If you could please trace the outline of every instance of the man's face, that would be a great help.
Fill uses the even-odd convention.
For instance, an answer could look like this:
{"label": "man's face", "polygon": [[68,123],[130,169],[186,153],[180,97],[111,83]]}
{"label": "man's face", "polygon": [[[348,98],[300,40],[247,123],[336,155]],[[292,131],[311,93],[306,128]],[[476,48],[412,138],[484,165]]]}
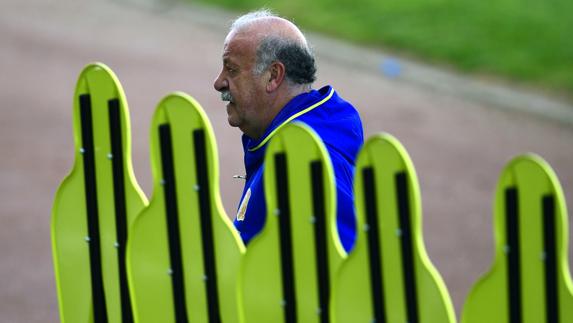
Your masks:
{"label": "man's face", "polygon": [[256,40],[247,33],[232,33],[227,36],[224,44],[223,61],[223,68],[214,83],[214,88],[218,91],[222,93],[222,99],[229,102],[227,106],[228,121],[231,126],[240,128],[246,135],[251,135],[259,128],[260,109],[264,108],[263,100],[265,87],[261,77],[254,75],[253,70],[256,60]]}

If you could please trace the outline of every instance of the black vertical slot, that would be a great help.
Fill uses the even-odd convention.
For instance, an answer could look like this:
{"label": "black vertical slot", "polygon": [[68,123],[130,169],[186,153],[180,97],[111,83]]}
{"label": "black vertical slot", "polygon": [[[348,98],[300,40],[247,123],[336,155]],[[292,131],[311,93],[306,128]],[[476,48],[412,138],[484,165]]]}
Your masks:
{"label": "black vertical slot", "polygon": [[285,323],[293,323],[297,322],[295,287],[294,282],[294,269],[292,247],[292,239],[290,217],[288,178],[286,159],[286,155],[282,153],[275,154],[276,183],[277,199],[279,211],[279,230],[282,277],[282,283],[284,302]]}
{"label": "black vertical slot", "polygon": [[174,172],[172,142],[170,128],[168,124],[159,125],[159,130],[162,166],[166,213],[168,228],[170,261],[171,265],[172,283],[175,311],[176,323],[184,323],[188,322],[186,307],[184,281],[182,260],[180,238],[175,176]]}
{"label": "black vertical slot", "polygon": [[506,225],[506,229],[508,253],[508,270],[507,274],[508,280],[508,293],[510,310],[509,313],[509,323],[519,323],[522,321],[521,298],[521,284],[520,261],[519,227],[518,192],[516,188],[508,188],[505,192],[505,199]]}
{"label": "black vertical slot", "polygon": [[323,175],[323,168],[320,161],[315,161],[311,163],[311,169],[313,209],[313,213],[315,221],[314,230],[315,248],[319,297],[320,315],[320,323],[327,323],[330,321],[328,308],[330,292],[329,261],[327,243],[327,221],[325,207]]}
{"label": "black vertical slot", "polygon": [[385,308],[385,303],[383,286],[382,265],[380,246],[379,226],[377,217],[378,213],[376,201],[376,190],[374,176],[374,171],[372,167],[367,167],[362,170],[364,197],[364,201],[366,216],[366,224],[368,228],[367,232],[370,274],[371,288],[372,305],[374,312],[374,321],[377,323],[386,323]]}
{"label": "black vertical slot", "polygon": [[558,276],[556,251],[557,247],[556,245],[555,208],[555,200],[553,195],[547,195],[542,198],[543,216],[544,243],[545,257],[545,284],[546,288],[545,292],[546,310],[546,323],[559,323],[559,303],[557,279]]}
{"label": "black vertical slot", "polygon": [[123,160],[122,131],[121,122],[120,103],[118,99],[112,99],[108,101],[112,161],[113,177],[116,229],[118,255],[120,292],[122,319],[122,323],[132,323],[133,319],[127,280],[126,263],[125,257],[127,237],[127,216],[125,198],[125,189]]}
{"label": "black vertical slot", "polygon": [[97,194],[93,129],[91,98],[89,94],[79,95],[81,122],[82,141],[84,172],[84,182],[88,228],[89,242],[90,266],[93,306],[94,322],[99,323],[105,323],[109,320],[107,318],[106,303],[103,282],[102,271],[99,226],[99,220]]}
{"label": "black vertical slot", "polygon": [[419,322],[416,277],[413,247],[413,240],[411,222],[411,215],[407,176],[406,172],[400,172],[395,175],[398,208],[399,214],[399,221],[401,229],[401,238],[402,260],[404,275],[404,281],[408,322],[413,323]]}
{"label": "black vertical slot", "polygon": [[196,171],[199,189],[199,201],[202,241],[202,247],[206,279],[206,288],[208,308],[209,322],[216,323],[220,322],[218,290],[217,282],[216,267],[212,222],[211,206],[210,201],[210,190],[208,177],[207,156],[207,152],[205,146],[205,135],[204,130],[195,130],[193,133],[194,151],[196,160]]}

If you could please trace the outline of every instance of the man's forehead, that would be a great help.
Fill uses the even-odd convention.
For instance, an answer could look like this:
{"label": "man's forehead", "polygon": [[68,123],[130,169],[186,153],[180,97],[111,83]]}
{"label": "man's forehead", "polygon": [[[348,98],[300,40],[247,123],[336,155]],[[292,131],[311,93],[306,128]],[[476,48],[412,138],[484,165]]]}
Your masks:
{"label": "man's forehead", "polygon": [[229,57],[234,56],[242,56],[252,54],[254,54],[254,46],[255,42],[253,38],[243,33],[230,33],[225,40],[224,45],[223,52],[222,56],[224,60]]}

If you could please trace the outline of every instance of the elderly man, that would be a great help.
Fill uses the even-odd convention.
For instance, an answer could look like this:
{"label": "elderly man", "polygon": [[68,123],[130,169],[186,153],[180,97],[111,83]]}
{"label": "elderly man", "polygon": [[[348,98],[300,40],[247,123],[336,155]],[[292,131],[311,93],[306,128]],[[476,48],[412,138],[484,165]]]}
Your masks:
{"label": "elderly man", "polygon": [[355,239],[355,222],[352,187],[353,174],[356,155],[363,142],[363,132],[359,115],[352,105],[340,98],[330,85],[314,91],[311,86],[315,79],[316,68],[313,55],[303,34],[294,24],[267,11],[263,10],[247,14],[239,18],[233,23],[224,43],[223,57],[223,68],[214,83],[215,89],[221,93],[222,100],[227,101],[228,123],[234,127],[239,127],[244,134],[242,140],[245,156],[246,182],[238,212],[234,224],[246,244],[263,228],[266,212],[262,174],[265,147],[276,129],[284,123],[296,120],[306,123],[316,131],[326,145],[334,168],[337,188],[337,216],[338,230],[342,244],[348,252],[352,247]]}

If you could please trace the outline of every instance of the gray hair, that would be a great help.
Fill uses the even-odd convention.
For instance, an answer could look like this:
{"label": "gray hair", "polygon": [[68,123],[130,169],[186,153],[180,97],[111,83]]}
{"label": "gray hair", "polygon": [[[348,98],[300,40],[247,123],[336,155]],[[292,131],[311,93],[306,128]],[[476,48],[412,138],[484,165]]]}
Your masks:
{"label": "gray hair", "polygon": [[[273,62],[280,62],[284,64],[286,72],[286,80],[292,85],[310,85],[316,80],[316,68],[314,55],[312,52],[305,39],[301,42],[276,35],[271,35],[262,39],[259,44],[256,51],[256,62],[253,71],[254,75],[259,75],[266,71]],[[234,31],[242,29],[251,25],[259,19],[264,18],[278,17],[269,10],[264,9],[248,13],[236,19],[231,26],[230,30]]]}
{"label": "gray hair", "polygon": [[250,12],[239,17],[233,22],[230,28],[230,31],[240,30],[253,24],[257,20],[262,18],[266,18],[279,17],[268,9],[261,9],[259,10]]}

